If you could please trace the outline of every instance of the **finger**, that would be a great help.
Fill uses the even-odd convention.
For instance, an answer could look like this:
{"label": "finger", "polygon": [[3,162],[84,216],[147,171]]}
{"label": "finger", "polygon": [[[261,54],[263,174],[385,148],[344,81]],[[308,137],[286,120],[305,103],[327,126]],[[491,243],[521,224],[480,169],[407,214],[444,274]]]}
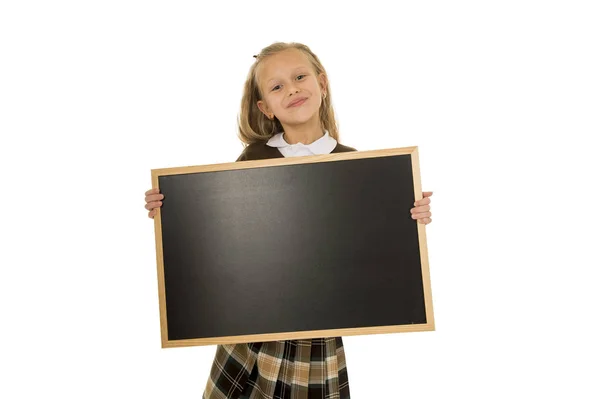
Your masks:
{"label": "finger", "polygon": [[153,188],[151,189],[147,191],[146,191],[145,195],[147,196],[151,194],[154,194],[159,193],[159,188]]}
{"label": "finger", "polygon": [[426,205],[431,203],[431,199],[429,198],[424,198],[420,200],[419,200],[414,203],[415,206]]}
{"label": "finger", "polygon": [[148,217],[150,218],[154,218],[154,217],[156,213],[156,211],[154,210],[152,210],[148,212]]}
{"label": "finger", "polygon": [[420,219],[427,218],[432,216],[431,212],[426,212],[424,213],[419,213],[413,214],[410,216],[414,219]]}
{"label": "finger", "polygon": [[431,223],[432,219],[430,218],[422,218],[424,219],[419,219],[418,222],[419,223],[427,225],[427,224]]}
{"label": "finger", "polygon": [[428,197],[432,196],[433,192],[424,192],[422,193],[423,197]]}
{"label": "finger", "polygon": [[152,194],[154,195],[149,195],[145,197],[146,202],[158,201],[164,199],[164,195],[162,194]]}
{"label": "finger", "polygon": [[427,205],[423,206],[415,207],[411,209],[411,213],[420,213],[430,211],[431,208],[430,205]]}
{"label": "finger", "polygon": [[145,204],[145,208],[150,211],[153,209],[157,208],[163,205],[161,201],[156,201],[154,202],[150,202]]}

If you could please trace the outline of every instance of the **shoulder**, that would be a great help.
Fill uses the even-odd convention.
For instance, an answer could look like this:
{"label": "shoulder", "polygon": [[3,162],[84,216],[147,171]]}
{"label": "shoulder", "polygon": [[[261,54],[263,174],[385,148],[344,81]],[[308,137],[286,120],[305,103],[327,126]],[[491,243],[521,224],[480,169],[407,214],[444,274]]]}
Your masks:
{"label": "shoulder", "polygon": [[255,143],[245,146],[243,150],[236,160],[236,162],[248,160],[248,154],[253,152],[256,145],[256,143]]}
{"label": "shoulder", "polygon": [[332,152],[333,153],[346,152],[357,151],[355,148],[340,144],[341,143],[338,143]]}
{"label": "shoulder", "polygon": [[279,152],[276,148],[272,147],[266,145],[266,141],[260,141],[247,145],[237,159],[236,162],[242,161],[255,160],[265,159],[277,157]]}

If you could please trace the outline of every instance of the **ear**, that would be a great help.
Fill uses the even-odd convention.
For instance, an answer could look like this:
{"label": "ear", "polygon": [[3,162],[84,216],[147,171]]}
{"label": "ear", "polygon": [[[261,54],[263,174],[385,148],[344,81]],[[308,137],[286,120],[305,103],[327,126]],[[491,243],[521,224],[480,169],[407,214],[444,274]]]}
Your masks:
{"label": "ear", "polygon": [[318,75],[318,81],[320,85],[322,92],[326,93],[327,83],[327,77],[324,72]]}
{"label": "ear", "polygon": [[257,103],[257,105],[261,112],[270,119],[272,118],[271,113],[267,104],[262,100],[258,100]]}

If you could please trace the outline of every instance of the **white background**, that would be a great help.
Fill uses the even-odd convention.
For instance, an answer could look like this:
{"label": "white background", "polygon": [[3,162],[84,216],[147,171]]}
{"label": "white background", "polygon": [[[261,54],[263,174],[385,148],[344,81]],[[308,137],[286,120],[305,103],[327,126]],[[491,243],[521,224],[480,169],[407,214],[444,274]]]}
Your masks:
{"label": "white background", "polygon": [[344,337],[352,398],[600,398],[599,289],[598,136],[600,132],[600,15],[593,1],[544,1],[310,2],[170,2],[122,1],[5,1],[0,7],[1,252],[0,299],[1,313],[0,396],[4,398],[201,398],[216,346],[161,349],[153,223],[144,209],[144,192],[151,187],[150,169],[234,161],[243,148],[235,133],[244,77],[260,49],[276,41],[297,41],[310,45],[328,70],[343,143],[363,150],[419,145],[423,190],[432,192],[433,223],[427,227],[436,332]]}

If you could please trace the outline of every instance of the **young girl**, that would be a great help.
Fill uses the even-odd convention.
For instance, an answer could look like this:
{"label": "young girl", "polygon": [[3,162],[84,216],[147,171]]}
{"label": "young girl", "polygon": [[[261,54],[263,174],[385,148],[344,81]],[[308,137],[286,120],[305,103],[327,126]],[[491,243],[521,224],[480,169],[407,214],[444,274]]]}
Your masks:
{"label": "young girl", "polygon": [[[333,110],[329,85],[326,72],[317,56],[307,46],[296,43],[275,43],[261,50],[250,70],[245,84],[239,120],[239,138],[246,146],[237,161],[357,151],[339,143],[339,137]],[[265,399],[350,398],[350,393],[344,348],[341,336],[332,338],[307,339],[241,344],[218,345],[203,399]],[[430,201],[431,192],[424,192],[422,200],[415,202],[415,207],[410,210],[413,219],[420,223],[429,224],[431,220]],[[164,196],[155,189],[146,192],[146,207],[149,217],[154,218],[157,208],[161,206]]]}

